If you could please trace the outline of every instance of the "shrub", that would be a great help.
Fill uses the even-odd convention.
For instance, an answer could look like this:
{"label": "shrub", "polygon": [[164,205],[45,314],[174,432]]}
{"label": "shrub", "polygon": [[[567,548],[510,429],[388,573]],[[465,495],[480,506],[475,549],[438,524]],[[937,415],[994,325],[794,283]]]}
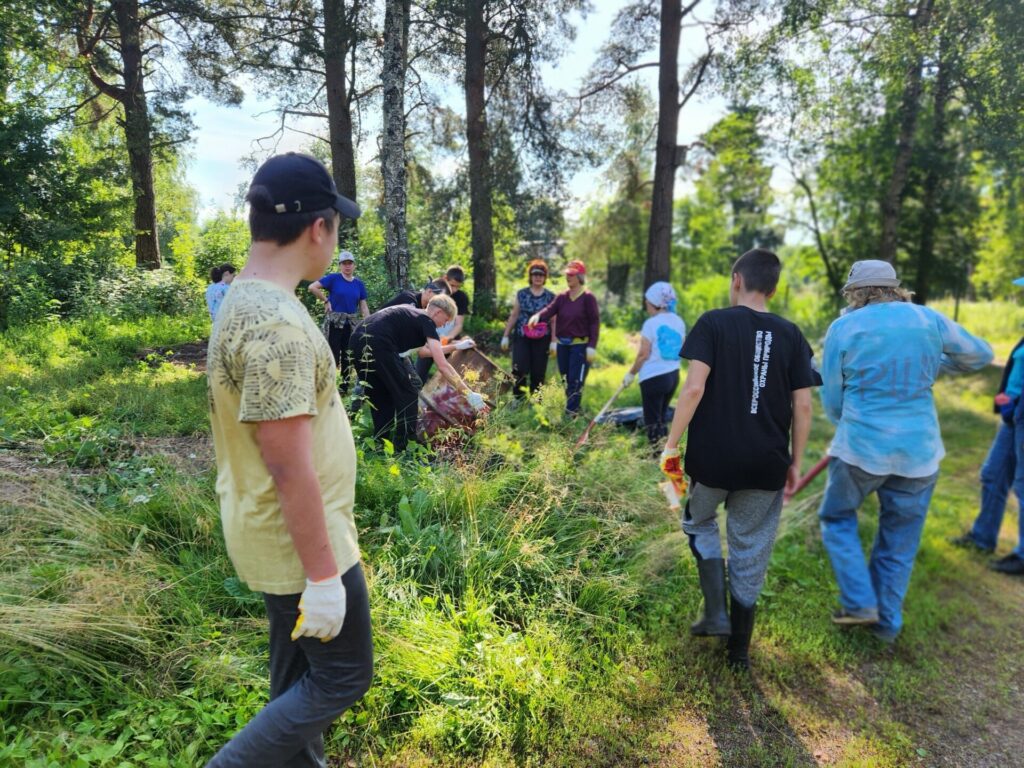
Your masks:
{"label": "shrub", "polygon": [[115,276],[101,280],[98,287],[98,297],[107,314],[118,319],[136,319],[152,315],[174,315],[186,313],[200,300],[199,288],[193,283],[184,282],[178,279],[172,270],[162,269],[149,271],[125,271]]}

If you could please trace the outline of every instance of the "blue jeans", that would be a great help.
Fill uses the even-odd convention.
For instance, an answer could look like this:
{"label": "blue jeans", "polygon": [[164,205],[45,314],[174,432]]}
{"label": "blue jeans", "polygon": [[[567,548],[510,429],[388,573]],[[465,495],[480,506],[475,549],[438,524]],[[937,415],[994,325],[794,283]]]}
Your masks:
{"label": "blue jeans", "polygon": [[1001,425],[980,473],[981,487],[981,508],[970,532],[971,538],[982,547],[995,549],[1005,511],[1009,490],[1012,486],[1019,505],[1018,520],[1019,532],[1018,545],[1013,553],[1024,558],[1024,423],[1015,420],[1014,423]]}
{"label": "blue jeans", "polygon": [[[879,615],[878,633],[888,637],[896,637],[902,626],[902,605],[908,586],[925,519],[938,474],[920,478],[910,478],[893,475],[879,476],[868,473],[837,458],[832,458],[829,464],[828,481],[819,513],[823,543],[829,556],[839,589],[841,605],[848,611],[877,610]],[[874,491],[879,498],[879,523],[870,558],[870,564],[866,562],[858,532],[857,512],[864,499]]]}
{"label": "blue jeans", "polygon": [[582,391],[586,376],[589,367],[586,362],[586,346],[582,344],[567,344],[559,341],[557,348],[557,362],[559,371],[565,383],[566,401],[566,412],[574,414],[579,412],[582,396]]}

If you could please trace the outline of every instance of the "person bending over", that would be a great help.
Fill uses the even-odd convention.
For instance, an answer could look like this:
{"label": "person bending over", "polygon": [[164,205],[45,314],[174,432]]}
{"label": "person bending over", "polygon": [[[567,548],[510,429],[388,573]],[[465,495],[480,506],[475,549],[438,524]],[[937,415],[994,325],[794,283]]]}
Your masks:
{"label": "person bending over", "polygon": [[464,394],[472,407],[478,411],[484,408],[483,396],[470,390],[447,360],[437,335],[437,329],[450,321],[457,311],[453,300],[447,295],[437,295],[430,299],[425,310],[403,304],[381,309],[360,323],[353,332],[350,347],[361,381],[372,408],[375,435],[382,438],[391,435],[395,450],[404,450],[410,439],[415,439],[418,410],[418,388],[410,378],[406,362],[401,355],[407,351],[426,347],[441,373],[456,389]]}

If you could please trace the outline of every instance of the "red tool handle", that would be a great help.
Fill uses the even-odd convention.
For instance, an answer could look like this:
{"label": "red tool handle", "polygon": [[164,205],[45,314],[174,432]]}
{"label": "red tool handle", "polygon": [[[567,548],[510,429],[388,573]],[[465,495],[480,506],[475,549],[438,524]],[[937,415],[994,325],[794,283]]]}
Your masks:
{"label": "red tool handle", "polygon": [[791,493],[784,498],[787,501],[804,489],[828,464],[831,458],[829,455],[825,455],[799,480],[796,486]]}

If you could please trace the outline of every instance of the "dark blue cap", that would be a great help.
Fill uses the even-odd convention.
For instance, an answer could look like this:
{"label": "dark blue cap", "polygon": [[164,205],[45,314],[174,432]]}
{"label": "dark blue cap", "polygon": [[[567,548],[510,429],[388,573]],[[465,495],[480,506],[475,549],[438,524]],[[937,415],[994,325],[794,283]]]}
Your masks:
{"label": "dark blue cap", "polygon": [[[290,152],[271,157],[260,166],[251,183],[248,201],[256,210],[267,213],[287,214],[316,211],[332,208],[348,219],[357,219],[361,213],[360,207],[353,201],[339,194],[334,181],[324,164],[316,158],[306,154]],[[267,194],[253,193],[255,187],[263,187]]]}

